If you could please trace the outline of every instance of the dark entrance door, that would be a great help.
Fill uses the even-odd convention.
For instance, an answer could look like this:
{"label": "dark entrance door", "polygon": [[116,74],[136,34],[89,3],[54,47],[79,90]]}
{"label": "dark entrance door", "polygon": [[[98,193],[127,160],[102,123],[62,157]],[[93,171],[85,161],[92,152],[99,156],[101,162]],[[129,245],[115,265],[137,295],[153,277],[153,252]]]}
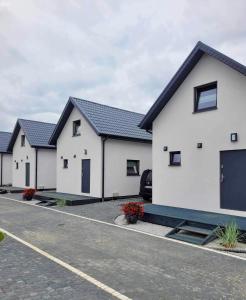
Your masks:
{"label": "dark entrance door", "polygon": [[221,208],[227,209],[236,210],[246,211],[246,150],[236,150],[232,151],[222,151],[220,155],[220,171],[221,193]]}
{"label": "dark entrance door", "polygon": [[90,159],[83,159],[82,162],[82,193],[90,193]]}
{"label": "dark entrance door", "polygon": [[25,163],[25,184],[26,186],[30,186],[30,163]]}

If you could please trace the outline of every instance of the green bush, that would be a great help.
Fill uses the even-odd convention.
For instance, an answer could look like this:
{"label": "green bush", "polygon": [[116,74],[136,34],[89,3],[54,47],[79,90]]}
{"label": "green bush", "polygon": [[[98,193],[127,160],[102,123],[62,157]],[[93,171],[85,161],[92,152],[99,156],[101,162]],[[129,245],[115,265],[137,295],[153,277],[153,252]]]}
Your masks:
{"label": "green bush", "polygon": [[221,245],[222,245],[226,248],[232,248],[236,247],[237,244],[240,237],[240,232],[236,223],[235,222],[231,222],[224,227],[226,228],[218,228],[216,233]]}
{"label": "green bush", "polygon": [[61,207],[66,206],[66,200],[64,199],[57,199],[56,202],[57,206]]}
{"label": "green bush", "polygon": [[4,233],[0,231],[0,243],[5,237]]}

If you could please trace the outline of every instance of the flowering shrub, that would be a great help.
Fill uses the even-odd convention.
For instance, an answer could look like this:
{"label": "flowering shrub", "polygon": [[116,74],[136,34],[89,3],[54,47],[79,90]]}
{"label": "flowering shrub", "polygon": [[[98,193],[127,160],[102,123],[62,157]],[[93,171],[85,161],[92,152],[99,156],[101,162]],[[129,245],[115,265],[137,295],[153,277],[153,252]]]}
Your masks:
{"label": "flowering shrub", "polygon": [[141,202],[128,202],[130,203],[123,204],[121,209],[123,213],[127,216],[127,215],[141,217],[143,216],[144,210],[143,203]]}
{"label": "flowering shrub", "polygon": [[27,200],[31,200],[33,197],[36,191],[35,189],[29,188],[27,190],[26,188],[23,192],[23,199]]}

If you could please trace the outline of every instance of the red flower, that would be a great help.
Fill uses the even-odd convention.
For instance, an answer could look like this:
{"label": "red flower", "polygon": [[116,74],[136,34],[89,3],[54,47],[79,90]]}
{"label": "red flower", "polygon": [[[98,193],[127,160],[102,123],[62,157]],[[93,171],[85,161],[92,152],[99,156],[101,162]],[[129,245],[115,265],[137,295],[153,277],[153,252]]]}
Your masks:
{"label": "red flower", "polygon": [[144,213],[144,209],[143,202],[131,202],[123,204],[121,208],[122,212],[126,215],[137,215],[138,217],[142,217]]}
{"label": "red flower", "polygon": [[23,198],[29,197],[33,197],[36,191],[35,189],[29,188],[27,190],[26,188],[23,192]]}

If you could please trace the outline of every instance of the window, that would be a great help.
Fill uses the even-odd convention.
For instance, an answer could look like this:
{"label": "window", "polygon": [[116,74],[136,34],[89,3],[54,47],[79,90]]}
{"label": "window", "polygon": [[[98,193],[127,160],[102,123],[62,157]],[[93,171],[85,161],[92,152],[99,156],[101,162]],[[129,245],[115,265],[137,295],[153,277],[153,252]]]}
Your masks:
{"label": "window", "polygon": [[180,166],[181,164],[181,152],[179,151],[173,151],[175,152],[170,152],[170,166]]}
{"label": "window", "polygon": [[19,168],[19,164],[20,163],[16,162],[16,170],[20,169]]}
{"label": "window", "polygon": [[127,160],[127,176],[138,176],[139,174],[139,160]]}
{"label": "window", "polygon": [[217,107],[217,82],[213,82],[215,83],[212,83],[201,86],[195,88],[195,95],[194,108],[194,112],[198,112],[216,109]]}
{"label": "window", "polygon": [[63,167],[64,169],[68,168],[68,159],[64,159],[63,162]]}
{"label": "window", "polygon": [[25,145],[25,135],[21,135],[21,147],[24,147]]}
{"label": "window", "polygon": [[81,121],[79,120],[75,120],[77,121],[73,121],[73,136],[79,136],[81,135],[80,131]]}

